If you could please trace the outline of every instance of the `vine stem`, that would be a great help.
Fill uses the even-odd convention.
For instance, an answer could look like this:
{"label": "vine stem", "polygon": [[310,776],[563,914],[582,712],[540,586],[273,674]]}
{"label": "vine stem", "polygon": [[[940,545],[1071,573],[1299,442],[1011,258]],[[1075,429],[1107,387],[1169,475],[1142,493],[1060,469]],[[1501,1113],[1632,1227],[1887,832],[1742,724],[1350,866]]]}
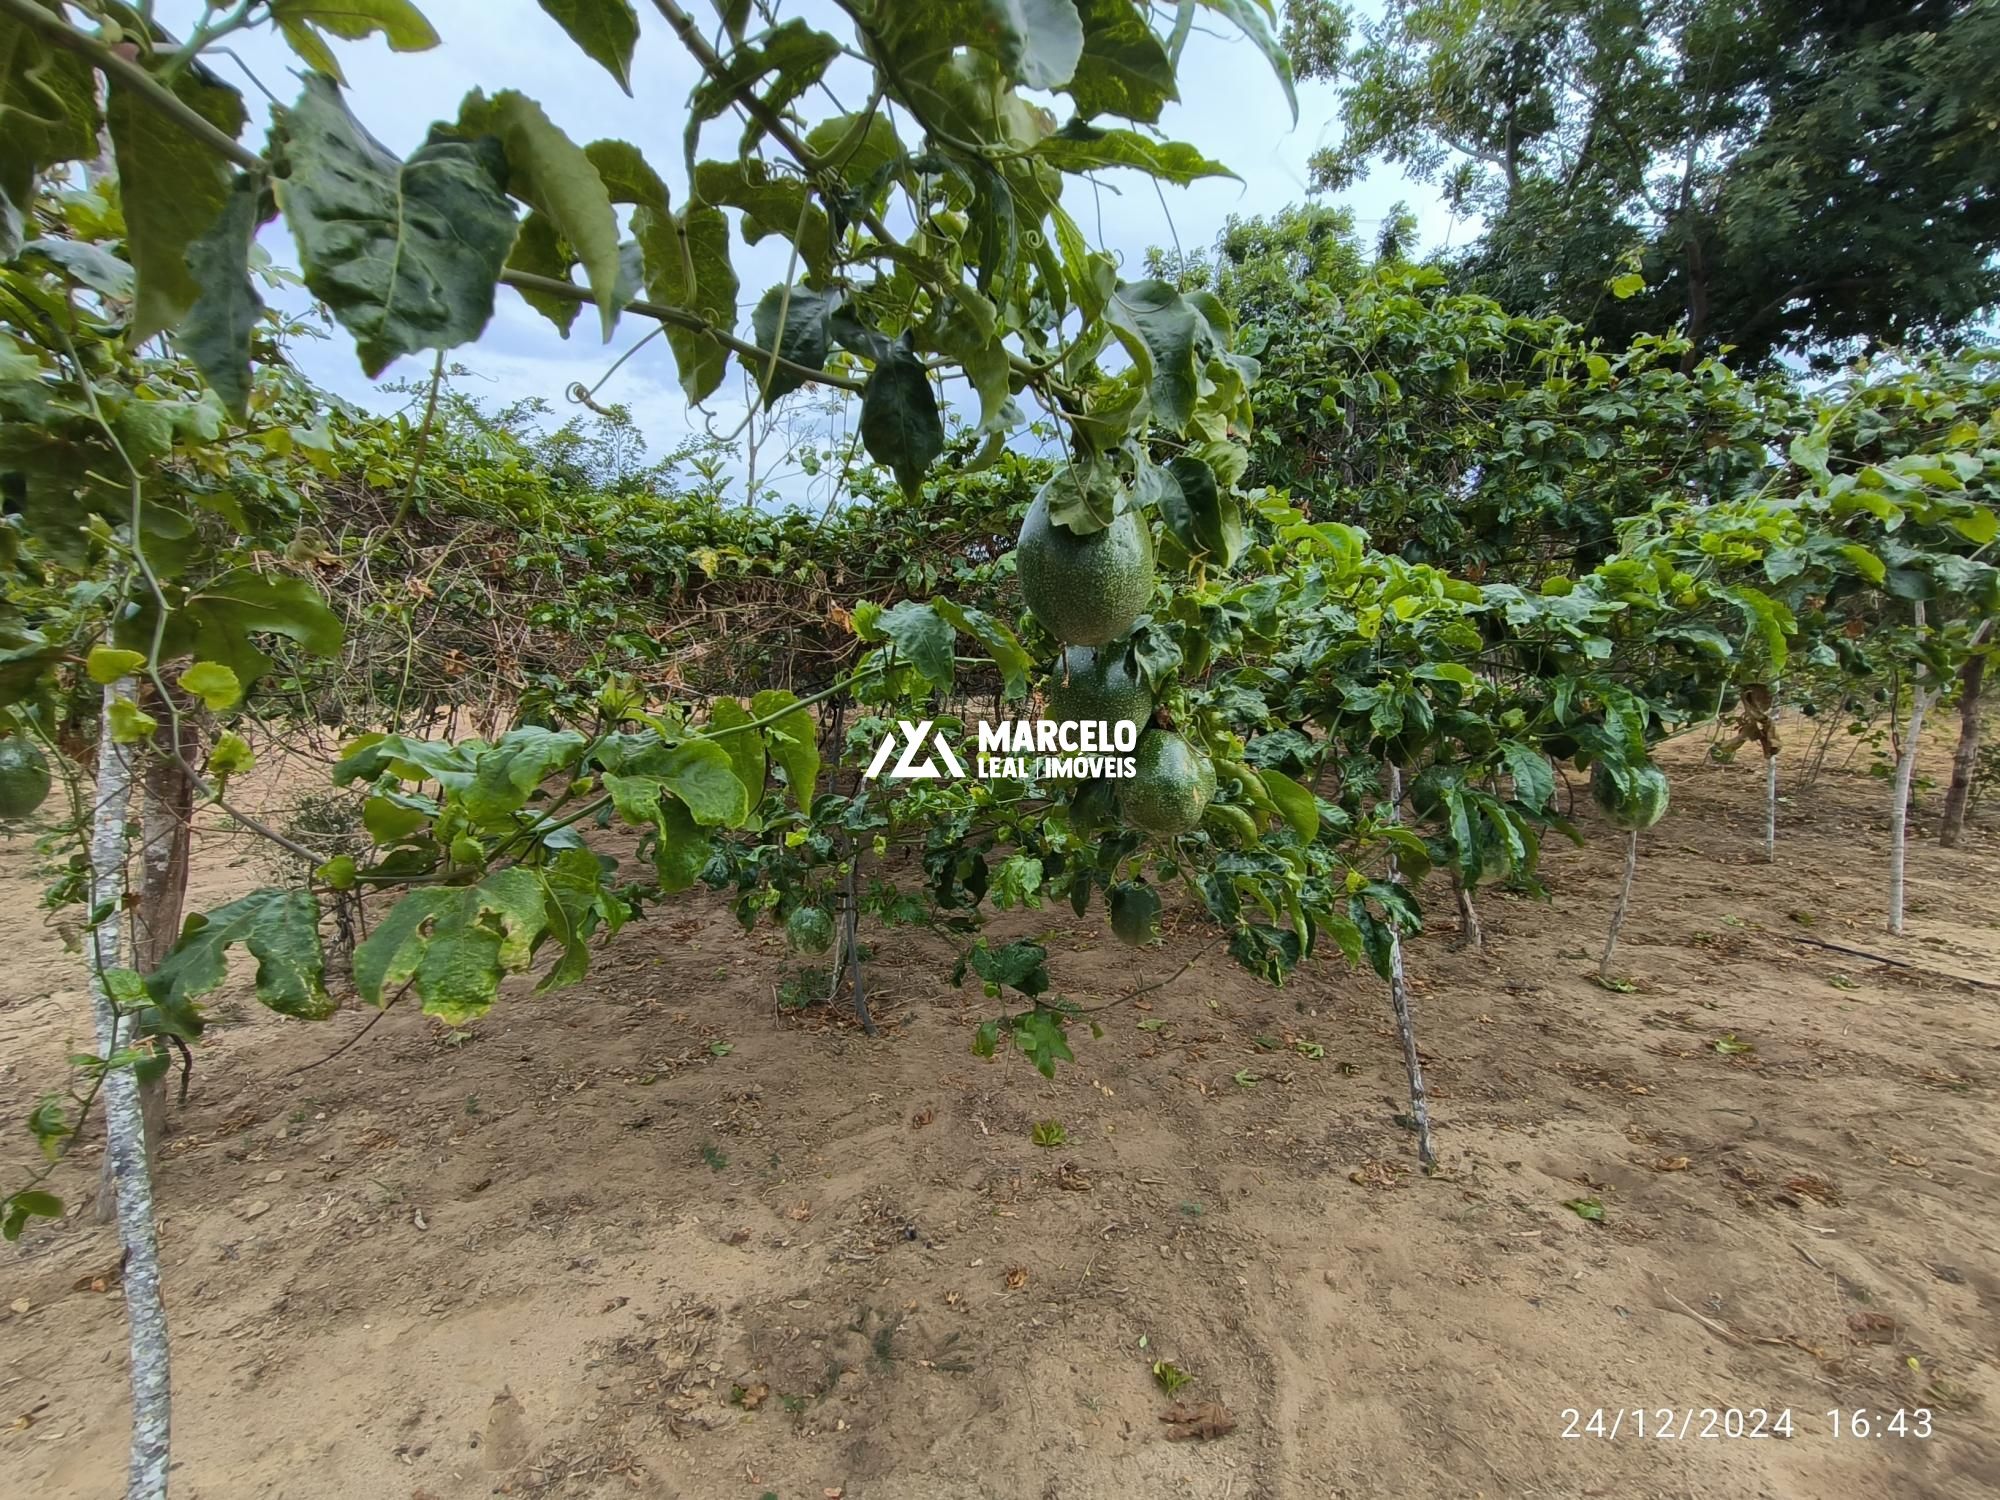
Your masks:
{"label": "vine stem", "polygon": [[1623,876],[1610,924],[1605,948],[1599,964],[1598,974],[1600,981],[1608,982],[1610,978],[1610,966],[1620,931],[1627,914],[1636,868],[1638,841],[1638,830],[1628,830],[1627,834]]}
{"label": "vine stem", "polygon": [[[1411,1004],[1406,981],[1399,923],[1392,917],[1390,921],[1389,978],[1390,998],[1405,1064],[1411,1103],[1411,1115],[1417,1129],[1419,1162],[1427,1174],[1435,1170],[1437,1158]],[[1386,765],[1388,816],[1394,822],[1402,795],[1402,769],[1392,762]],[[1392,852],[1388,873],[1392,883],[1403,884],[1399,861]]]}
{"label": "vine stem", "polygon": [[[169,1347],[139,1081],[132,1067],[107,1068],[104,1085],[107,1149],[112,1163],[118,1227],[124,1254],[123,1283],[129,1330],[133,1416],[127,1500],[165,1500],[168,1479],[171,1405]],[[132,769],[130,755],[112,738],[111,707],[133,690],[129,676],[105,687],[101,703],[97,787],[91,839],[92,911],[101,914],[92,929],[89,986],[100,1053],[107,1060],[117,1053],[121,1017],[106,972],[121,967],[121,942],[126,893],[125,864]]]}

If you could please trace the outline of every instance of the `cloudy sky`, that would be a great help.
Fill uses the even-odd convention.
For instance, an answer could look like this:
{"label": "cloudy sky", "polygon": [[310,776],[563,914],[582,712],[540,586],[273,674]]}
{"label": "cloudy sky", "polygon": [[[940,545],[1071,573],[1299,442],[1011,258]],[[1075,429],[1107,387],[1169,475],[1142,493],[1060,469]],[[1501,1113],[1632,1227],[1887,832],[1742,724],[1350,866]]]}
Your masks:
{"label": "cloudy sky", "polygon": [[[422,54],[393,54],[379,41],[340,47],[355,113],[385,145],[402,154],[416,148],[432,120],[455,117],[468,90],[516,88],[539,100],[557,125],[580,143],[608,136],[630,140],[681,190],[683,105],[698,69],[644,2],[630,99],[530,0],[418,0],[442,38],[442,47]],[[1077,220],[1137,276],[1152,245],[1207,246],[1229,216],[1268,212],[1305,197],[1309,155],[1338,136],[1330,88],[1304,84],[1296,126],[1263,56],[1207,12],[1182,61],[1182,102],[1167,109],[1160,128],[1229,166],[1243,181],[1218,179],[1156,193],[1150,180],[1130,171],[1108,174],[1098,199],[1072,202]],[[579,318],[568,340],[505,288],[484,339],[452,356],[473,372],[461,388],[498,402],[539,395],[563,415],[573,410],[563,395],[573,381],[593,386],[650,325],[628,318],[604,346],[593,318]],[[711,400],[711,415],[688,411],[664,341],[655,340],[607,383],[598,399],[630,406],[656,455],[704,426],[727,433],[743,414],[733,379]],[[1424,245],[1441,243],[1453,227],[1433,190],[1381,169],[1344,198],[1368,236],[1399,198],[1416,210]],[[297,96],[299,63],[277,37],[261,31],[230,40],[231,57],[214,58],[256,104],[265,90],[285,101]],[[363,376],[345,339],[302,349],[300,360],[321,384],[374,408],[401,403]],[[745,318],[764,288],[783,279],[787,257],[775,238],[754,249],[737,248]],[[852,31],[825,0],[794,0],[782,8],[843,37]],[[165,25],[186,36],[201,14],[200,0],[169,0],[156,8]],[[263,241],[276,260],[295,265],[290,244],[275,225]],[[404,359],[383,378],[427,378],[429,360]],[[728,147],[733,122],[711,125],[710,154]],[[250,139],[262,141],[262,117],[250,126]]]}

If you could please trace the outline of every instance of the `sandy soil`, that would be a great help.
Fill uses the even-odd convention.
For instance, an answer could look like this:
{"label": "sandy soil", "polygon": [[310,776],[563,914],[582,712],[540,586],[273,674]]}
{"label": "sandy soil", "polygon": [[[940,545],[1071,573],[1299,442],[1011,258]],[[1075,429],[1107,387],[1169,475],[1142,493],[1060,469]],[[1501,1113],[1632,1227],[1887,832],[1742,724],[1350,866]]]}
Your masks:
{"label": "sandy soil", "polygon": [[[1372,978],[1321,966],[1280,992],[1257,986],[1218,953],[1106,1024],[1049,1083],[1015,1056],[984,1064],[967,1053],[984,998],[948,988],[949,948],[921,934],[878,937],[878,1040],[824,1014],[777,1015],[783,947],[703,900],[620,934],[577,991],[534,998],[525,984],[462,1037],[398,1010],[338,1059],[295,1073],[358,1031],[359,1013],[308,1028],[227,993],[168,1144],[159,1192],[174,1338],[176,1493],[184,1497],[672,1496],[700,1500],[1098,1500],[1102,1497],[1973,1497],[2000,1493],[1999,994],[1945,976],[2000,980],[2000,838],[1991,817],[1960,852],[1914,849],[1910,938],[1880,932],[1885,835],[1880,782],[1832,773],[1784,809],[1778,865],[1758,863],[1760,771],[1681,755],[1671,817],[1647,838],[1621,960],[1632,994],[1591,982],[1619,851],[1610,837],[1548,852],[1551,903],[1487,897],[1488,954],[1454,953],[1448,916],[1410,947],[1446,1171],[1417,1175],[1384,991]],[[50,1500],[114,1493],[127,1439],[116,1241],[80,1213],[0,1251],[0,1489]],[[21,838],[0,850],[12,959],[0,975],[0,1119],[16,1123],[89,1029],[76,963],[34,911],[33,856]],[[1044,932],[1060,989],[1086,1004],[1175,971],[1205,940],[1189,932],[1138,956],[1063,909],[1008,919],[1002,933]],[[1156,1359],[1193,1376],[1180,1400],[1226,1406],[1237,1428],[1216,1440],[1170,1441]],[[1827,1412],[1921,1407],[1932,1436],[1834,1437]],[[1791,1414],[1792,1435],[1751,1440],[1702,1408]],[[208,901],[255,883],[255,865],[207,862]],[[64,1196],[87,1201],[95,1143],[62,1172]],[[1564,1436],[1598,1410],[1626,1412],[1617,1436]],[[1855,945],[1922,967],[1900,971],[1801,941]],[[28,1137],[9,1125],[0,1169],[26,1169]],[[1030,1143],[1041,1120],[1066,1128],[1060,1148]],[[1659,1407],[1692,1427],[1656,1438]],[[1564,1207],[1595,1197],[1601,1224]]]}

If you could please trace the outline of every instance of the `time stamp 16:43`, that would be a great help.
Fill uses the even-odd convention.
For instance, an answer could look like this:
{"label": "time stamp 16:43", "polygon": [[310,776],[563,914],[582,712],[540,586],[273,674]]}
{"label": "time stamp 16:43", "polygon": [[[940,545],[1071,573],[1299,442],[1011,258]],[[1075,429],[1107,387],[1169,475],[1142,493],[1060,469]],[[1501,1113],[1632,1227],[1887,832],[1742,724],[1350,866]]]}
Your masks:
{"label": "time stamp 16:43", "polygon": [[1560,1436],[1567,1440],[1632,1438],[1668,1440],[1789,1439],[1816,1433],[1842,1439],[1873,1440],[1923,1440],[1933,1436],[1933,1414],[1929,1408],[1837,1408],[1811,1413],[1796,1412],[1789,1408],[1564,1408]]}

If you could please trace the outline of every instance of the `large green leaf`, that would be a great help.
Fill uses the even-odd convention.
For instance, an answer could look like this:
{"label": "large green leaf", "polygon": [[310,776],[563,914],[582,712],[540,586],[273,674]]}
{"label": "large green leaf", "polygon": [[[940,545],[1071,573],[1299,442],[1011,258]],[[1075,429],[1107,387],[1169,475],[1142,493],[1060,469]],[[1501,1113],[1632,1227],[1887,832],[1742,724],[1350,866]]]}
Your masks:
{"label": "large green leaf", "polygon": [[[335,785],[347,785],[357,780],[372,782],[387,772],[408,783],[434,780],[449,790],[462,791],[471,785],[475,771],[476,741],[464,746],[397,735],[370,734],[350,744],[330,773]],[[364,808],[364,817],[372,833],[377,826]]]}
{"label": "large green leaf", "polygon": [[1203,324],[1199,314],[1175,288],[1160,279],[1120,284],[1105,307],[1105,320],[1131,356],[1150,392],[1154,416],[1175,433],[1183,432],[1193,413],[1199,391],[1197,343]]}
{"label": "large green leaf", "polygon": [[1165,103],[1179,98],[1173,68],[1164,45],[1152,30],[1137,0],[1080,0],[1084,35],[1082,52],[1067,90],[1080,117],[1087,119],[1103,113],[1152,124],[1157,121]]}
{"label": "large green leaf", "polygon": [[537,726],[526,726],[509,731],[495,745],[477,754],[472,782],[461,792],[465,810],[476,822],[491,823],[506,819],[525,805],[540,784],[556,771],[573,764],[585,745],[584,736],[574,731],[553,731]]}
{"label": "large green leaf", "polygon": [[[738,281],[730,256],[730,232],[727,218],[718,207],[692,203],[681,215],[640,208],[633,213],[633,230],[643,250],[649,291],[655,299],[701,316],[716,330],[734,330]],[[721,384],[727,361],[727,350],[712,334],[668,325],[667,338],[673,350],[685,394],[692,403],[701,403]]]}
{"label": "large green leaf", "polygon": [[906,336],[891,347],[872,370],[863,394],[859,425],[862,442],[869,455],[892,471],[908,495],[917,497],[925,473],[944,449],[944,432],[937,400],[922,361],[915,355]]}
{"label": "large green leaf", "polygon": [[1011,77],[1032,88],[1057,88],[1071,81],[1084,48],[1084,33],[1074,0],[979,0],[988,21],[984,32],[998,42],[998,55]]}
{"label": "large green leaf", "polygon": [[613,202],[638,206],[663,214],[670,210],[670,198],[666,185],[636,146],[619,139],[601,139],[586,146],[584,150]]}
{"label": "large green leaf", "polygon": [[760,720],[783,714],[764,729],[769,757],[783,770],[787,784],[801,810],[810,811],[820,765],[818,726],[808,709],[792,707],[798,702],[796,695],[786,690],[765,690],[752,699],[751,715]]}
{"label": "large green leaf", "polygon": [[[772,27],[755,40],[731,49],[717,72],[705,75],[689,96],[686,138],[688,158],[694,158],[701,125],[728,110],[740,92],[755,88],[769,76],[760,99],[770,112],[781,114],[823,76],[840,49],[837,39],[795,18]],[[762,127],[754,119],[746,128],[739,155],[748,157],[762,136]]]}
{"label": "large green leaf", "polygon": [[914,666],[929,683],[942,690],[950,687],[954,674],[955,632],[952,624],[928,602],[904,601],[877,617],[873,630],[894,643],[900,656]]}
{"label": "large green leaf", "polygon": [[320,911],[310,890],[267,888],[250,893],[211,912],[189,917],[175,946],[145,982],[149,996],[171,1015],[221,985],[227,976],[226,951],[241,942],[257,960],[256,992],[260,1002],[281,1013],[304,1019],[322,1019],[336,1008],[324,984],[325,959],[318,928]]}
{"label": "large green leaf", "polygon": [[630,71],[632,56],[639,33],[638,15],[630,0],[538,0],[542,10],[554,19],[586,55],[607,69],[628,96],[632,93]]}
{"label": "large green leaf", "polygon": [[1547,807],[1555,791],[1554,771],[1546,755],[1534,747],[1518,741],[1508,741],[1500,747],[1502,761],[1513,781],[1516,799],[1531,810],[1539,812]]}
{"label": "large green leaf", "polygon": [[734,698],[717,698],[711,705],[710,732],[713,739],[728,755],[734,773],[743,784],[753,811],[762,798],[767,771],[767,760],[764,740],[757,731],[745,731],[742,726],[755,722],[755,716]]}
{"label": "large green leaf", "polygon": [[1229,168],[1202,155],[1195,147],[1182,142],[1160,141],[1129,130],[1097,130],[1079,123],[1045,139],[1036,149],[1036,155],[1062,171],[1077,173],[1120,167],[1132,168],[1183,186],[1205,177],[1236,177]]}
{"label": "large green leaf", "polygon": [[513,90],[500,91],[490,101],[477,89],[462,103],[458,125],[470,135],[493,135],[503,144],[509,168],[508,190],[544,215],[585,271],[587,281],[598,302],[602,332],[608,340],[618,319],[619,226],[609,193],[590,156],[554,124],[537,102]]}
{"label": "large green leaf", "polygon": [[1316,798],[1307,788],[1276,770],[1266,767],[1258,771],[1258,777],[1279,813],[1303,843],[1310,843],[1317,836],[1320,825],[1320,815]]}
{"label": "large green leaf", "polygon": [[495,286],[516,234],[516,213],[505,193],[507,162],[497,140],[468,142],[435,137],[402,163],[361,129],[330,79],[312,76],[295,107],[274,112],[287,173],[277,180],[278,199],[298,249],[307,284],[355,337],[364,371],[375,376],[397,357],[423,349],[446,350],[477,338],[492,315]]}
{"label": "large green leaf", "polygon": [[80,56],[54,46],[20,20],[0,16],[0,261],[11,260],[28,234],[28,214],[36,173],[57,163],[92,158],[97,154],[97,111],[94,73]]}
{"label": "large green leaf", "polygon": [[927,0],[922,4],[880,6],[874,26],[879,41],[898,73],[908,81],[928,83],[947,66],[955,49],[967,46],[997,60],[1009,78],[1035,88],[1057,88],[1072,78],[1085,45],[1084,31],[1075,0]]}
{"label": "large green leaf", "polygon": [[634,824],[652,824],[657,835],[654,853],[657,874],[663,892],[671,895],[692,887],[713,854],[712,840],[683,803],[666,794],[665,785],[656,777],[607,773],[603,780],[621,817]]}
{"label": "large green leaf", "polygon": [[938,597],[929,603],[939,616],[956,629],[978,641],[1002,672],[1004,696],[1010,699],[1025,696],[1033,660],[1009,626],[982,611]]}
{"label": "large green leaf", "polygon": [[187,248],[187,264],[200,289],[175,339],[231,412],[240,418],[246,410],[251,388],[251,338],[265,308],[251,278],[249,258],[259,224],[266,216],[260,184],[248,175],[239,175],[216,222]]}
{"label": "large green leaf", "polygon": [[603,886],[604,862],[588,848],[580,847],[562,850],[550,863],[532,870],[543,887],[549,933],[564,949],[561,957],[536,987],[539,993],[579,982],[589,967],[587,939],[597,925],[604,895]]}
{"label": "large green leaf", "polygon": [[740,827],[746,821],[752,806],[748,789],[740,778],[729,753],[717,742],[698,738],[673,747],[662,760],[659,781],[685,805],[697,823],[706,826]]}
{"label": "large green leaf", "polygon": [[[209,146],[163,116],[145,97],[114,79],[108,89],[107,120],[115,155],[127,234],[126,251],[138,276],[131,336],[137,342],[179,325],[203,290],[189,267],[189,246],[211,230],[222,216],[231,194],[231,172]],[[196,66],[186,69],[173,85],[179,99],[232,139],[241,131],[246,119],[241,96]]]}
{"label": "large green leaf", "polygon": [[744,240],[753,245],[774,233],[797,247],[800,260],[815,279],[825,274],[831,263],[828,221],[802,177],[774,171],[755,158],[725,162],[703,161],[695,167],[694,195],[704,202],[741,209]]}
{"label": "large green leaf", "polygon": [[420,998],[425,1012],[455,1025],[477,1018],[492,1005],[502,976],[527,969],[537,944],[549,931],[548,899],[541,880],[532,870],[518,866],[490,874],[473,887],[423,888],[405,895],[354,952],[354,979],[363,1000],[383,1006],[406,981]]}
{"label": "large green leaf", "polygon": [[874,110],[867,115],[843,114],[824,119],[807,132],[806,143],[850,188],[871,188],[879,201],[880,188],[894,165],[905,157],[905,147],[886,111]]}
{"label": "large green leaf", "polygon": [[89,241],[57,237],[44,237],[29,241],[21,247],[21,256],[47,262],[80,285],[115,300],[130,300],[134,290],[134,271],[132,266],[103,245]]}
{"label": "large green leaf", "polygon": [[[268,633],[287,637],[312,654],[324,657],[337,655],[345,638],[342,623],[326,606],[316,588],[303,578],[279,574],[263,574],[247,568],[223,574],[198,589],[170,614],[160,641],[162,663],[187,655],[228,666],[246,688],[271,670],[272,662],[253,644],[253,636]],[[128,649],[150,649],[154,637],[155,605],[144,595],[136,610],[118,625],[117,643]]]}
{"label": "large green leaf", "polygon": [[663,894],[673,894],[692,888],[713,856],[713,840],[683,804],[671,799],[663,799],[656,822],[657,838],[654,853],[656,873]]}
{"label": "large green leaf", "polygon": [[[551,219],[537,209],[523,220],[507,263],[508,269],[568,282],[577,260]],[[555,325],[566,339],[583,306],[572,298],[549,294],[525,287],[516,287],[524,301]]]}
{"label": "large green leaf", "polygon": [[1225,567],[1233,565],[1248,543],[1236,498],[1220,490],[1211,467],[1199,459],[1179,455],[1158,472],[1158,501],[1164,523],[1192,556],[1208,555]]}
{"label": "large green leaf", "polygon": [[322,32],[344,40],[362,40],[379,32],[394,52],[426,51],[440,43],[435,30],[410,0],[273,0],[270,14],[294,52],[310,66],[344,85],[346,80]]}
{"label": "large green leaf", "polygon": [[[753,328],[758,346],[775,352],[792,363],[816,370],[822,370],[832,347],[831,316],[843,299],[838,292],[817,292],[800,284],[772,287],[760,301],[753,314]],[[781,367],[760,365],[751,373],[763,386],[766,399],[774,401],[808,384],[806,377]]]}

